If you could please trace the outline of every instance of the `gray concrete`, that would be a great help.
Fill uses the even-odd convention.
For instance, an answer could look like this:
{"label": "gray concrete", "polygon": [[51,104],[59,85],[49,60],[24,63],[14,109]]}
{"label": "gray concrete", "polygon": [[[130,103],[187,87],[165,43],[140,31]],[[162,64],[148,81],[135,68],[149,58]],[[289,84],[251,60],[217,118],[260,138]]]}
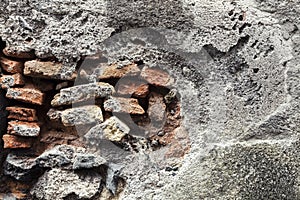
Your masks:
{"label": "gray concrete", "polygon": [[[99,48],[111,63],[120,59],[132,61],[142,60],[146,65],[163,67],[176,77],[175,87],[181,96],[184,124],[188,131],[192,145],[191,152],[182,160],[162,161],[159,152],[145,153],[130,155],[112,152],[111,157],[124,167],[120,174],[126,181],[125,191],[121,195],[121,199],[236,199],[299,199],[299,142],[300,120],[299,112],[300,78],[300,33],[300,1],[242,0],[232,2],[216,0],[157,0],[149,2],[139,0],[135,1],[115,0],[106,1],[80,0],[50,1],[11,1],[1,0],[0,15],[0,36],[9,46],[27,50],[34,49],[36,56],[43,58],[53,55],[66,64],[66,71],[72,71],[80,56],[94,54]],[[178,171],[165,171],[164,166],[180,165]]]}

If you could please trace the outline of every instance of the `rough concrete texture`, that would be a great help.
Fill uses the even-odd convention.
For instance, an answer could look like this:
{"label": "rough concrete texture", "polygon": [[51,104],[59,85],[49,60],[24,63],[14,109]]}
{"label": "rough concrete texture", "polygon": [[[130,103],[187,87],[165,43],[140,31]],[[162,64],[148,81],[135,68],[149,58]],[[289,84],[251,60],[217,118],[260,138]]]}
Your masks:
{"label": "rough concrete texture", "polygon": [[[113,147],[100,151],[122,167],[120,174],[126,181],[126,186],[119,199],[133,200],[138,199],[274,199],[300,199],[299,175],[300,87],[300,26],[300,0],[293,0],[242,0],[232,1],[210,0],[174,0],[134,1],[116,0],[96,1],[92,0],[82,1],[77,0],[51,1],[13,1],[1,0],[0,15],[0,36],[11,49],[18,48],[23,51],[35,50],[35,55],[40,58],[54,56],[59,60],[64,62],[66,67],[62,71],[62,77],[73,72],[75,68],[75,63],[81,56],[94,54],[99,48],[111,64],[120,59],[141,62],[152,67],[159,67],[168,71],[175,79],[173,86],[180,95],[184,125],[189,134],[192,145],[190,153],[181,160],[164,160],[162,150],[155,151],[150,154],[143,152],[127,154]],[[77,175],[53,168],[42,177],[40,183],[33,191],[40,199],[56,199],[53,197],[63,197],[62,189],[70,185],[64,178],[59,178],[59,173],[72,182],[78,183]],[[84,197],[92,197],[94,190],[88,195],[84,195],[76,185],[71,189],[63,192],[73,192]],[[47,190],[43,189],[49,185],[53,188]],[[93,182],[93,187],[98,186],[98,182]],[[41,191],[48,196],[41,196]],[[60,185],[53,181],[61,181]],[[84,178],[84,183],[89,184]]]}

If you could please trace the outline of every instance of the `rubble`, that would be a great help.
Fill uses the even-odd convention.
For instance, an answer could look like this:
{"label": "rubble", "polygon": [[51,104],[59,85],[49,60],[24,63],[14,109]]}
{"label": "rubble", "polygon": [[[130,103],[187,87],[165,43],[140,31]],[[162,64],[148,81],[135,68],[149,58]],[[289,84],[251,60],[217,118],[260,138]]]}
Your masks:
{"label": "rubble", "polygon": [[97,82],[99,83],[93,83],[81,85],[73,86],[74,87],[65,88],[60,90],[60,93],[56,94],[51,102],[51,105],[55,107],[57,106],[66,105],[71,105],[72,103],[76,103],[92,99],[98,98],[102,98],[111,96],[115,91],[113,86],[107,83],[101,82]]}

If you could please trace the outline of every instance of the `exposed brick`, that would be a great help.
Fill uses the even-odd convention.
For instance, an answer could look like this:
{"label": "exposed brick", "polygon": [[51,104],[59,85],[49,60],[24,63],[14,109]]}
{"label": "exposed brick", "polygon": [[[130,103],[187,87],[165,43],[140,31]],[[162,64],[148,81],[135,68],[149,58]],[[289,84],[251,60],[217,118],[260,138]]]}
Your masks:
{"label": "exposed brick", "polygon": [[[45,78],[54,79],[62,79],[61,75],[63,71],[63,67],[64,67],[62,63],[50,62],[46,62],[35,60],[31,60],[33,61],[29,61],[25,62],[24,66],[24,75],[30,76],[33,77]],[[63,79],[70,80],[71,80],[75,78],[75,76],[69,76],[71,77],[66,77]]]}
{"label": "exposed brick", "polygon": [[154,68],[144,67],[141,73],[141,77],[143,78],[149,83],[153,85],[158,86],[166,87],[170,86],[174,83],[174,79],[168,74],[169,73],[163,70],[158,68]]}
{"label": "exposed brick", "polygon": [[7,75],[2,75],[0,78],[0,83],[2,88],[5,89],[16,86],[20,86],[25,84],[24,80],[22,75],[18,73],[19,74]]}
{"label": "exposed brick", "polygon": [[11,121],[7,123],[9,124],[8,125],[7,132],[9,134],[21,136],[30,137],[34,137],[38,136],[40,132],[40,128],[38,124],[35,122],[31,122],[15,121]]}
{"label": "exposed brick", "polygon": [[0,64],[3,70],[4,70],[9,73],[22,73],[23,71],[23,66],[24,66],[22,62],[15,61],[2,57],[0,57]]}
{"label": "exposed brick", "polygon": [[104,107],[105,111],[112,112],[126,113],[133,114],[143,114],[145,113],[144,109],[140,106],[137,99],[131,98],[115,97],[111,97],[111,98],[105,101],[104,103]]}
{"label": "exposed brick", "polygon": [[117,78],[121,78],[125,76],[134,76],[139,74],[140,72],[140,70],[137,65],[133,63],[134,64],[124,65],[126,66],[121,66],[118,64],[114,64],[106,66],[101,67],[100,69],[100,73],[98,77],[98,78],[103,79]]}
{"label": "exposed brick", "polygon": [[3,49],[4,56],[5,55],[9,57],[19,58],[24,59],[22,58],[27,59],[31,59],[35,58],[35,56],[34,51],[26,51],[22,50],[17,47],[7,47]]}
{"label": "exposed brick", "polygon": [[163,127],[164,123],[166,119],[166,105],[165,105],[163,96],[159,94],[155,93],[151,93],[150,96],[149,100],[149,104],[147,112],[151,121],[152,124],[156,127]]}
{"label": "exposed brick", "polygon": [[90,105],[88,106],[84,106],[73,108],[67,109],[61,112],[61,117],[62,123],[66,126],[84,125],[85,124],[99,123],[103,122],[103,118],[101,108],[95,105]]}
{"label": "exposed brick", "polygon": [[107,83],[99,82],[97,83],[93,83],[81,85],[73,86],[74,87],[65,88],[60,90],[60,93],[56,94],[51,102],[52,106],[71,105],[72,103],[76,103],[86,101],[91,99],[108,97],[112,95],[115,91],[113,86]]}
{"label": "exposed brick", "polygon": [[3,134],[4,148],[7,149],[16,149],[31,148],[32,144],[32,139],[30,138],[26,138],[18,136],[11,135],[7,134],[5,134],[4,136]]}
{"label": "exposed brick", "polygon": [[44,97],[44,93],[36,89],[26,88],[9,88],[7,91],[6,97],[10,99],[13,99],[28,103],[40,105],[44,104],[43,103]]}
{"label": "exposed brick", "polygon": [[118,83],[117,93],[122,95],[126,95],[135,97],[140,98],[145,98],[149,93],[149,85],[144,82],[137,80],[126,79],[122,79],[122,81]]}
{"label": "exposed brick", "polygon": [[6,110],[9,111],[8,119],[14,119],[24,121],[37,121],[36,111],[37,110],[28,108],[20,107],[6,107]]}

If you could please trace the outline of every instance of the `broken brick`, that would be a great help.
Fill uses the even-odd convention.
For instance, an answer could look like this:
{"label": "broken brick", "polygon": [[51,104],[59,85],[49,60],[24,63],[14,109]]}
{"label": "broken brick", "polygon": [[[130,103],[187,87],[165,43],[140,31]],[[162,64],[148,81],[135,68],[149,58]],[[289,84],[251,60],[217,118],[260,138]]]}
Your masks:
{"label": "broken brick", "polygon": [[6,97],[10,99],[13,99],[18,100],[23,102],[28,103],[34,104],[41,105],[43,104],[44,96],[46,95],[40,91],[36,89],[28,88],[9,88],[7,91]]}
{"label": "broken brick", "polygon": [[31,148],[32,144],[32,140],[30,138],[26,138],[12,135],[6,134],[4,136],[3,134],[4,148],[7,149],[12,149],[27,148]]}
{"label": "broken brick", "polygon": [[100,69],[100,73],[98,77],[98,78],[103,79],[120,78],[124,77],[125,75],[128,76],[128,75],[133,76],[137,75],[140,73],[140,69],[138,68],[137,64],[131,64],[123,66],[121,66],[117,63],[115,64],[114,64],[106,66],[102,66]]}
{"label": "broken brick", "polygon": [[[51,62],[47,61],[47,62],[35,60],[31,60],[33,61],[29,61],[25,62],[24,66],[24,75],[41,78],[58,79],[62,79],[61,74],[63,70],[63,66],[62,63]],[[65,78],[67,80],[71,80],[75,78],[75,77],[70,76]]]}
{"label": "broken brick", "polygon": [[145,113],[144,109],[140,106],[137,99],[131,98],[116,97],[112,97],[104,102],[104,107],[105,111],[112,112],[124,113],[135,114],[143,114]]}
{"label": "broken brick", "polygon": [[22,73],[23,69],[23,63],[21,62],[15,61],[2,57],[0,59],[0,64],[3,70],[4,70],[9,73]]}
{"label": "broken brick", "polygon": [[3,89],[5,89],[16,86],[20,86],[25,84],[23,77],[21,74],[17,73],[18,74],[8,75],[2,75],[0,78],[0,84]]}
{"label": "broken brick", "polygon": [[174,79],[168,74],[169,73],[163,70],[158,68],[154,68],[144,67],[141,72],[141,77],[143,78],[149,83],[155,86],[167,87],[172,85],[174,83]]}
{"label": "broken brick", "polygon": [[151,121],[152,124],[156,127],[163,127],[166,117],[166,106],[164,102],[164,98],[162,95],[154,93],[151,93],[150,96],[149,100],[149,104],[147,112]]}
{"label": "broken brick", "polygon": [[98,98],[102,98],[111,96],[115,91],[113,86],[107,83],[99,82],[97,83],[93,83],[81,85],[73,86],[74,87],[65,88],[60,90],[60,93],[56,94],[51,102],[52,106],[71,105],[72,103],[76,103],[85,101]]}
{"label": "broken brick", "polygon": [[14,119],[24,121],[37,121],[36,110],[34,109],[19,107],[6,107],[6,110],[9,111],[8,119]]}
{"label": "broken brick", "polygon": [[8,125],[7,132],[9,134],[21,136],[30,137],[34,137],[38,136],[40,132],[40,128],[38,124],[35,122],[31,122],[15,121],[11,121],[7,123],[9,124]]}
{"label": "broken brick", "polygon": [[127,79],[123,80],[122,78],[122,81],[118,83],[117,93],[123,95],[127,95],[139,98],[145,98],[149,93],[149,85],[144,82],[136,80]]}
{"label": "broken brick", "polygon": [[19,58],[24,59],[31,59],[35,58],[35,56],[34,51],[30,50],[28,51],[22,50],[17,47],[5,47],[3,50],[3,54],[9,57]]}

